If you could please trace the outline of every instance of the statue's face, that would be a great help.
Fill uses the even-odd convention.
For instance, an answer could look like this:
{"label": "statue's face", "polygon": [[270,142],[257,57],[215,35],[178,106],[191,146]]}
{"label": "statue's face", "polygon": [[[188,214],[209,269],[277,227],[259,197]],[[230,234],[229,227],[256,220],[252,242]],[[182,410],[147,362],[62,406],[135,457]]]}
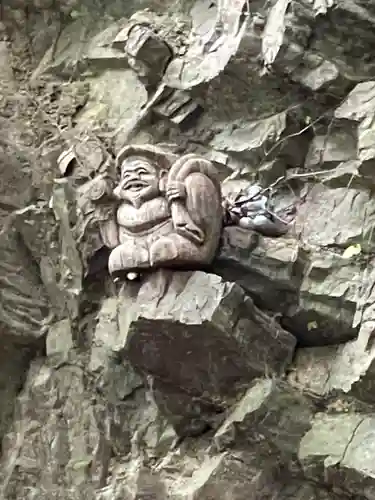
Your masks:
{"label": "statue's face", "polygon": [[127,196],[127,197],[142,196],[146,195],[152,191],[157,191],[159,182],[159,177],[157,169],[149,162],[143,158],[133,157],[135,158],[129,158],[124,161],[121,167],[121,174],[120,189],[123,195]]}

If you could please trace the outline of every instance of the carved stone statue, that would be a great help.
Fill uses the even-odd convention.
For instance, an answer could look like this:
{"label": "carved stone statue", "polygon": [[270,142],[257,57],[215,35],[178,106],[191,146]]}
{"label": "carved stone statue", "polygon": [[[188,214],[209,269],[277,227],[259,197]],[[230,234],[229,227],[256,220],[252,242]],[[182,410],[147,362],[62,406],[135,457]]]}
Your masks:
{"label": "carved stone statue", "polygon": [[[101,225],[101,233],[103,241],[112,251],[109,258],[108,266],[111,274],[126,272],[128,279],[133,279],[143,270],[150,268],[172,267],[195,269],[211,263],[218,249],[222,225],[221,188],[216,169],[211,162],[194,154],[185,155],[180,158],[156,146],[147,145],[141,146],[125,146],[117,157],[117,167],[120,172],[120,180],[112,195],[117,201],[114,207],[113,216]],[[98,192],[97,188],[95,195],[98,203]]]}

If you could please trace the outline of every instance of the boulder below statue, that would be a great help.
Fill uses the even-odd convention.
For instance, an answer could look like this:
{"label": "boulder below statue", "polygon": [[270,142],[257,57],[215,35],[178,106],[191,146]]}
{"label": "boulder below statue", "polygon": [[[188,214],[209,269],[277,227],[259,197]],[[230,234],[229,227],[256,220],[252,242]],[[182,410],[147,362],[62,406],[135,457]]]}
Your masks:
{"label": "boulder below statue", "polygon": [[111,349],[121,357],[127,358],[137,370],[151,380],[159,400],[168,395],[170,400],[163,403],[166,412],[172,415],[187,411],[188,403],[194,400],[208,408],[218,411],[225,408],[246,389],[251,381],[257,377],[283,373],[291,360],[296,342],[295,338],[254,305],[252,301],[237,284],[223,281],[219,276],[202,272],[176,272],[161,270],[149,275],[142,284],[126,283],[120,291],[117,299],[110,299],[113,308],[104,303],[98,319],[97,333],[108,331],[109,320],[112,315],[112,325],[116,325],[111,334]]}

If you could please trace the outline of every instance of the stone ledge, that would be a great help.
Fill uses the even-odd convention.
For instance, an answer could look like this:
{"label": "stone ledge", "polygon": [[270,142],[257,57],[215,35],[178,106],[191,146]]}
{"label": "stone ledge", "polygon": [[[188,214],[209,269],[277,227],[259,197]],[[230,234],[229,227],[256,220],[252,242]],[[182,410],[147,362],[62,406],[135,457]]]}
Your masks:
{"label": "stone ledge", "polygon": [[257,308],[240,287],[234,283],[225,282],[218,276],[201,272],[173,272],[161,271],[151,275],[136,292],[136,299],[126,287],[120,292],[118,308],[120,343],[117,347],[139,371],[181,388],[189,394],[203,396],[211,404],[234,397],[256,377],[283,373],[291,361],[296,341],[292,335],[284,330],[268,316]]}
{"label": "stone ledge", "polygon": [[358,332],[358,328],[353,327],[353,323],[362,276],[363,267],[358,259],[347,259],[332,250],[311,245],[302,245],[298,239],[290,235],[276,238],[265,237],[247,230],[232,226],[224,229],[222,247],[213,267],[214,271],[225,279],[237,282],[253,298],[256,305],[262,308],[279,314],[282,326],[296,336],[300,344],[306,346],[321,346],[345,342],[354,338]]}

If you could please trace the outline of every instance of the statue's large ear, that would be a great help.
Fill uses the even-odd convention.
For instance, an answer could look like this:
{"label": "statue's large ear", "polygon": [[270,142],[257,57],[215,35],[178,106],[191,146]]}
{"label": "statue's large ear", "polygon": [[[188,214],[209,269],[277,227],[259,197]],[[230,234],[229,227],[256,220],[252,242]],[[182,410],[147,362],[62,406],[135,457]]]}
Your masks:
{"label": "statue's large ear", "polygon": [[164,169],[161,169],[159,172],[159,190],[161,193],[165,193],[166,192],[168,176],[168,171]]}

